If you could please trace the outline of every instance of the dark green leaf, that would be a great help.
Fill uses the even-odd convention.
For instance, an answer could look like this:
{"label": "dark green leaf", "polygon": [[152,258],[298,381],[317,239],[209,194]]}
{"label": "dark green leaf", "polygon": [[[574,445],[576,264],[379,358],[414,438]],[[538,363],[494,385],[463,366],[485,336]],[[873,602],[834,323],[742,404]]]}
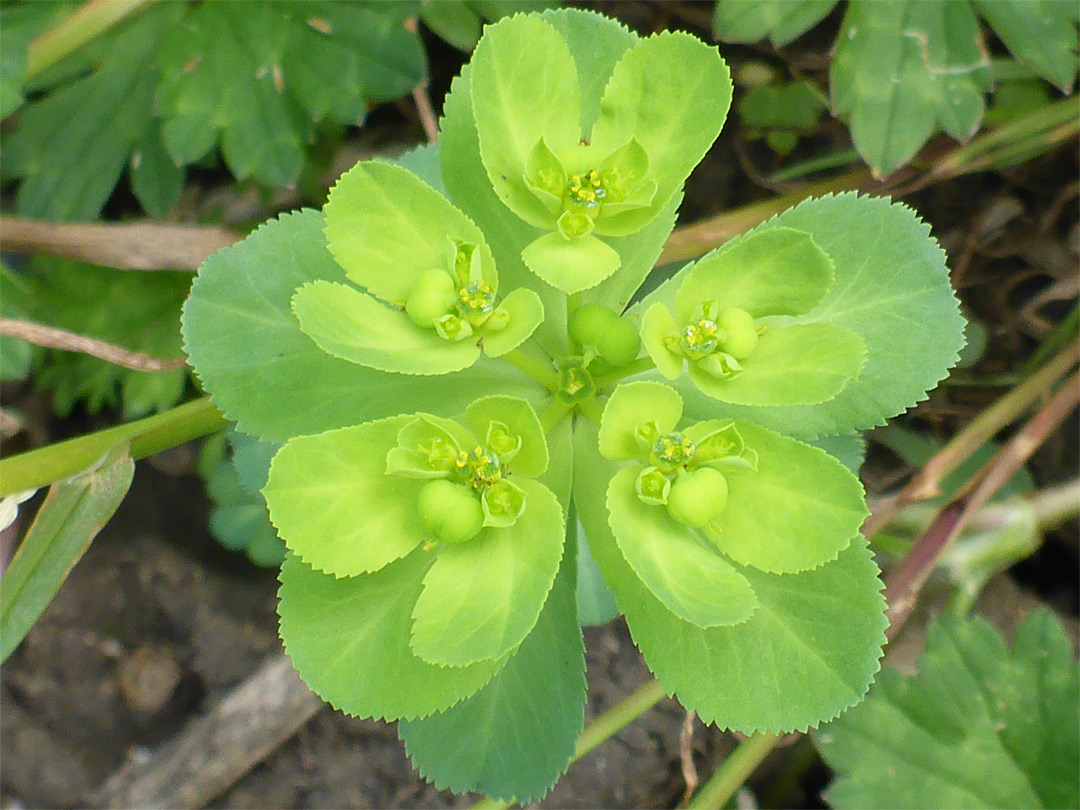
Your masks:
{"label": "dark green leaf", "polygon": [[837,808],[1074,808],[1080,804],[1080,784],[1077,767],[1080,750],[1080,682],[1072,646],[1051,613],[1042,610],[1029,616],[1017,631],[1011,656],[998,632],[984,620],[942,619],[931,625],[917,675],[906,678],[894,670],[884,670],[867,699],[814,736],[821,754],[839,774],[827,791],[828,803]]}

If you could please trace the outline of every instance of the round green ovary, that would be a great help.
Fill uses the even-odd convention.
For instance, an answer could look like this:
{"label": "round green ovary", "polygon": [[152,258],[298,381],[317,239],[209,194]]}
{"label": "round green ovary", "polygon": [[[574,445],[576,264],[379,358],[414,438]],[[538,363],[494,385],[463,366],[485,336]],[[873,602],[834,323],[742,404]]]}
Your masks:
{"label": "round green ovary", "polygon": [[585,304],[570,315],[568,327],[571,338],[582,348],[593,347],[598,356],[614,366],[622,366],[634,360],[640,351],[641,345],[640,336],[632,324],[622,319],[611,309],[599,304]]}
{"label": "round green ovary", "polygon": [[447,272],[437,269],[433,269],[425,272],[417,278],[410,290],[405,306],[406,313],[415,324],[424,328],[433,328],[435,319],[448,314],[453,310],[457,297],[454,281]]}
{"label": "round green ovary", "polygon": [[717,323],[718,328],[724,335],[721,341],[723,350],[738,360],[746,359],[752,354],[758,343],[758,334],[753,317],[744,310],[737,308],[729,308],[720,314]]}
{"label": "round green ovary", "polygon": [[425,528],[440,541],[451,544],[466,542],[476,536],[483,526],[484,516],[479,497],[471,487],[442,479],[438,479],[429,482],[421,489],[418,502],[419,513]]}
{"label": "round green ovary", "polygon": [[666,505],[669,515],[678,522],[697,528],[703,528],[722,513],[726,506],[728,494],[727,480],[720,472],[710,467],[703,467],[680,473],[671,486]]}

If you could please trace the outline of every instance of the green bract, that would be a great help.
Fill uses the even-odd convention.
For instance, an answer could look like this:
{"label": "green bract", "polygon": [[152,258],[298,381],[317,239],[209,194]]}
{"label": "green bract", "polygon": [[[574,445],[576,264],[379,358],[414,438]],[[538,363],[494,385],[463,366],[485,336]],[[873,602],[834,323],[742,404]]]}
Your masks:
{"label": "green bract", "polygon": [[426,563],[422,590],[415,603],[409,643],[414,653],[429,663],[456,666],[498,659],[517,646],[535,623],[558,570],[564,534],[562,510],[551,490],[531,479],[548,469],[547,447],[540,424],[526,401],[507,397],[487,397],[472,404],[466,414],[467,426],[428,414],[394,417],[312,436],[294,437],[275,455],[264,492],[272,521],[291,550],[316,571],[343,578],[376,572],[420,548]]}
{"label": "green bract", "polygon": [[832,262],[807,233],[776,226],[711,253],[686,269],[675,297],[674,315],[664,303],[654,303],[644,311],[642,326],[643,342],[661,374],[672,381],[681,377],[685,360],[693,384],[707,396],[728,402],[749,405],[786,405],[813,404],[833,398],[857,375],[866,357],[862,337],[845,327],[828,323],[792,324],[782,316],[799,316],[811,310],[826,294],[833,281]]}
{"label": "green bract", "polygon": [[[633,45],[614,66],[596,112],[584,112],[576,57],[558,30],[542,17],[515,16],[489,27],[477,47],[471,66],[471,94],[483,165],[498,197],[523,221],[546,232],[524,247],[520,257],[532,272],[560,291],[573,294],[597,285],[621,267],[620,252],[601,237],[621,237],[640,231],[662,212],[719,133],[730,104],[731,86],[728,69],[715,50],[688,34],[665,32]],[[702,97],[710,100],[705,106],[693,103]]]}
{"label": "green bract", "polygon": [[817,567],[833,559],[850,543],[867,514],[861,484],[842,464],[819,450],[746,423],[732,420],[713,420],[680,427],[682,400],[671,387],[646,381],[619,385],[608,402],[599,428],[599,451],[607,460],[634,462],[616,473],[608,485],[606,501],[611,529],[624,557],[653,595],[678,617],[700,627],[735,625],[751,617],[758,604],[750,585],[728,560],[773,573],[792,573]]}
{"label": "green bract", "polygon": [[340,178],[325,208],[327,246],[350,280],[370,291],[368,295],[341,283],[318,281],[302,286],[293,297],[292,306],[303,330],[325,351],[343,359],[381,370],[413,374],[443,374],[470,367],[483,352],[494,357],[512,350],[529,337],[543,319],[543,305],[534,291],[516,290],[499,301],[497,272],[490,250],[474,224],[436,191],[402,167],[373,162],[359,164]]}
{"label": "green bract", "polygon": [[955,360],[962,327],[939,248],[908,208],[852,195],[808,201],[687,267],[632,305],[671,231],[684,180],[716,137],[731,99],[727,70],[714,49],[682,33],[641,38],[595,13],[568,10],[509,18],[489,28],[445,101],[439,145],[409,154],[397,165],[362,162],[337,183],[324,210],[285,215],[204,263],[183,312],[185,347],[204,387],[241,431],[278,449],[262,491],[289,553],[281,571],[281,635],[298,671],[319,695],[352,714],[407,720],[398,728],[417,767],[440,786],[523,802],[543,795],[571,759],[585,700],[582,622],[603,622],[621,610],[650,667],[666,688],[705,720],[745,732],[802,729],[832,717],[863,697],[878,666],[885,622],[878,572],[858,529],[867,512],[858,480],[831,452],[857,469],[861,443],[854,434],[916,403]]}

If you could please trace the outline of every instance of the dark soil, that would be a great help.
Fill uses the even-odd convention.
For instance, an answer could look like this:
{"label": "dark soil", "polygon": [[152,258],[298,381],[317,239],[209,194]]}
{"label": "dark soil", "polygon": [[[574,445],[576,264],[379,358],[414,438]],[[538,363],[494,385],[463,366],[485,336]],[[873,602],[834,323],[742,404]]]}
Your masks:
{"label": "dark soil", "polygon": [[[274,572],[254,569],[244,557],[223,551],[206,533],[208,504],[199,479],[140,464],[131,493],[0,675],[0,807],[86,807],[105,779],[127,764],[144,760],[277,651]],[[1074,148],[1017,167],[935,186],[904,199],[927,220],[948,251],[964,307],[988,332],[985,356],[959,375],[970,384],[946,384],[903,422],[924,433],[945,439],[1008,389],[978,383],[983,377],[1018,371],[1075,303],[1078,237],[1076,188],[1077,162]],[[391,724],[351,719],[324,708],[294,736],[214,802],[219,807],[463,807],[476,800],[436,790],[414,773]],[[573,767],[543,803],[551,807],[674,807],[685,793],[679,738],[687,713],[667,699]],[[602,712],[650,678],[621,620],[586,632],[589,688],[588,717]],[[772,192],[751,182],[734,157],[737,118],[688,183],[684,222],[770,196]],[[772,754],[751,785],[763,806],[818,806],[827,777],[806,740]],[[1023,583],[1065,616],[1077,615],[1078,531],[1072,523],[1049,536],[1043,548],[1015,571]],[[708,34],[700,27],[706,4],[603,3],[600,7],[645,33],[666,24]],[[1078,465],[1076,425],[1072,420],[1040,450],[1030,466],[1038,486],[1073,478]],[[693,759],[704,780],[731,747],[735,738],[694,721]],[[872,445],[864,478],[871,492],[893,487],[906,473],[893,456]],[[14,402],[32,417],[35,443],[81,430],[51,422],[38,397],[18,389]],[[434,98],[444,92],[462,57],[431,38]],[[760,48],[725,48],[729,62],[755,57],[783,63]],[[823,148],[846,137],[841,127],[830,121],[812,147]],[[403,103],[385,125],[419,134]],[[743,154],[766,171],[772,156],[753,147]],[[793,55],[807,65],[823,64],[823,48]],[[190,454],[174,453],[175,468],[191,471]]]}

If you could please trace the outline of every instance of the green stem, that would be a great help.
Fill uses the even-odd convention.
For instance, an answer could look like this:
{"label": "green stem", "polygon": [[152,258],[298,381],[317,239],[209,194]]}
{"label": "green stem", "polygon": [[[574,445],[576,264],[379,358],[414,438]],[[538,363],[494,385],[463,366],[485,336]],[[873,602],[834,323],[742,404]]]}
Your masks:
{"label": "green stem", "polygon": [[558,376],[555,370],[551,365],[531,356],[520,348],[506,353],[500,356],[553,393],[558,390]]}
{"label": "green stem", "polygon": [[639,358],[626,365],[614,370],[610,373],[606,375],[593,378],[597,389],[600,389],[620,380],[651,370],[655,368],[655,364],[650,356],[646,356]]}
{"label": "green stem", "polygon": [[27,57],[26,80],[55,64],[123,19],[154,0],[90,0],[56,25],[40,34],[30,42]]}
{"label": "green stem", "polygon": [[60,442],[0,460],[0,496],[38,488],[81,472],[94,464],[110,450],[121,443],[130,442],[130,455],[135,461],[216,431],[226,426],[227,422],[207,396],[148,418]]}
{"label": "green stem", "polygon": [[[627,726],[660,701],[666,694],[659,681],[653,679],[614,706],[592,720],[585,728],[579,737],[568,767]],[[486,798],[472,805],[472,810],[502,810],[513,806],[514,802]]]}
{"label": "green stem", "polygon": [[594,397],[577,404],[578,411],[599,426],[601,421],[603,411],[598,400]]}
{"label": "green stem", "polygon": [[693,809],[721,808],[777,744],[783,735],[757,733],[742,741],[728,756],[704,786],[693,797],[686,807]]}
{"label": "green stem", "polygon": [[1038,347],[1023,367],[1022,373],[1026,376],[1035,372],[1068,343],[1075,341],[1080,331],[1080,303],[1077,303],[1055,329],[1053,333]]}
{"label": "green stem", "polygon": [[545,434],[549,433],[572,409],[573,405],[565,402],[557,398],[553,398],[540,418],[542,428]]}

